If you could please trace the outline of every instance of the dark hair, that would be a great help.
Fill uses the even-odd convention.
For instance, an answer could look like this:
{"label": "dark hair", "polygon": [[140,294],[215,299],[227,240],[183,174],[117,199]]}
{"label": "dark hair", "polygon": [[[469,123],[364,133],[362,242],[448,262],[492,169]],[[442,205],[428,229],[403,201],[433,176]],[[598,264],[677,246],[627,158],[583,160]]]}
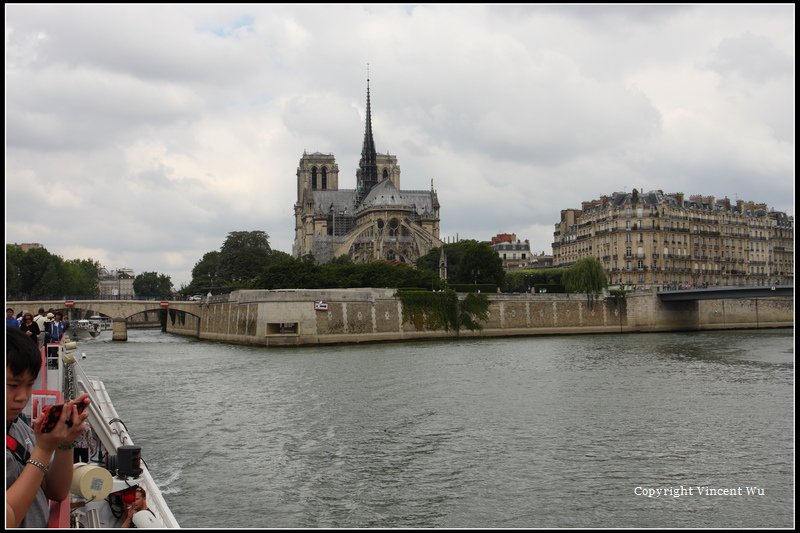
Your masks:
{"label": "dark hair", "polygon": [[27,370],[34,379],[38,377],[41,367],[41,357],[36,344],[31,342],[30,338],[20,329],[10,327],[6,327],[6,365],[13,376],[22,376]]}
{"label": "dark hair", "polygon": [[9,307],[9,309],[8,307],[6,311],[8,311],[6,312],[11,311],[13,314],[13,309]]}
{"label": "dark hair", "polygon": [[141,486],[137,486],[134,490],[135,493],[140,493],[144,499],[147,495],[145,489]]}

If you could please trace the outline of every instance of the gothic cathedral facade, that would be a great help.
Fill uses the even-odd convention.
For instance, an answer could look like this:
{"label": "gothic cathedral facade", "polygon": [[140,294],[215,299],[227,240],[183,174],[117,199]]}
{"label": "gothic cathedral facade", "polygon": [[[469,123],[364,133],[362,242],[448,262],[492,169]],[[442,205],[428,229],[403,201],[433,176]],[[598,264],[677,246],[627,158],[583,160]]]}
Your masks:
{"label": "gothic cathedral facade", "polygon": [[442,246],[440,235],[439,201],[431,182],[431,190],[400,190],[400,170],[396,156],[376,153],[372,132],[369,84],[367,79],[367,99],[365,131],[355,189],[340,189],[337,163],[333,154],[304,153],[297,168],[297,202],[294,207],[295,217],[295,238],[292,255],[299,258],[311,256],[320,264],[346,254],[355,262],[388,261],[411,264],[434,248]]}

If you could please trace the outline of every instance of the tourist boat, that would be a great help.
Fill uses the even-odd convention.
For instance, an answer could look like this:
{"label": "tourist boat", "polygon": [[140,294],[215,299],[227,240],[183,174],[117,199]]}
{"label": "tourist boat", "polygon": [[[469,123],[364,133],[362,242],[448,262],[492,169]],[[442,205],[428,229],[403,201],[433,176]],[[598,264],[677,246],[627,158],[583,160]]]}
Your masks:
{"label": "tourist boat", "polygon": [[97,337],[102,331],[100,323],[89,319],[83,319],[71,322],[67,331],[72,340],[84,340]]}
{"label": "tourist boat", "polygon": [[99,331],[111,331],[113,328],[113,323],[111,318],[106,316],[94,315],[89,317],[88,321],[98,326],[95,328]]}
{"label": "tourist boat", "polygon": [[133,501],[135,488],[140,486],[146,490],[147,508],[153,512],[141,511],[134,514],[132,521],[139,528],[175,528],[180,527],[142,458],[142,448],[136,445],[114,407],[102,381],[95,377],[87,376],[75,356],[76,343],[49,343],[43,351],[43,365],[26,412],[29,417],[46,405],[61,403],[88,393],[90,400],[88,421],[89,429],[76,442],[72,485],[70,497],[60,502],[51,501],[49,527],[113,528],[122,526],[128,508]]}

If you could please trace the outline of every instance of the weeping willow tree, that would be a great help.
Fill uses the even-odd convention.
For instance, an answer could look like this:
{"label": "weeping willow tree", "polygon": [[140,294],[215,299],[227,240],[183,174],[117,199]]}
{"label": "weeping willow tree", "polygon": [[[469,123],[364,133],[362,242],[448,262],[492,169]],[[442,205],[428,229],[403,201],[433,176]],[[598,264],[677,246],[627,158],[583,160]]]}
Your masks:
{"label": "weeping willow tree", "polygon": [[584,257],[571,267],[567,268],[563,274],[562,279],[567,292],[582,293],[586,293],[589,306],[592,309],[597,298],[608,285],[606,275],[602,265],[595,257]]}

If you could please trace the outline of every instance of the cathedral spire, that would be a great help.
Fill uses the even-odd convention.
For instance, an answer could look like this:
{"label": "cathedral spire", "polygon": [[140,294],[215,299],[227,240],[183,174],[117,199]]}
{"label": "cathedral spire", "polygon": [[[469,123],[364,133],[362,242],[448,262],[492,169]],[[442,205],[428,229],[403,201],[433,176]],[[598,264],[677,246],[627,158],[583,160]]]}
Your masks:
{"label": "cathedral spire", "polygon": [[367,79],[367,96],[366,119],[365,131],[362,148],[361,158],[359,162],[359,168],[357,183],[358,204],[368,194],[370,189],[378,183],[378,174],[376,153],[372,130],[371,117],[371,107],[369,81],[369,76]]}

